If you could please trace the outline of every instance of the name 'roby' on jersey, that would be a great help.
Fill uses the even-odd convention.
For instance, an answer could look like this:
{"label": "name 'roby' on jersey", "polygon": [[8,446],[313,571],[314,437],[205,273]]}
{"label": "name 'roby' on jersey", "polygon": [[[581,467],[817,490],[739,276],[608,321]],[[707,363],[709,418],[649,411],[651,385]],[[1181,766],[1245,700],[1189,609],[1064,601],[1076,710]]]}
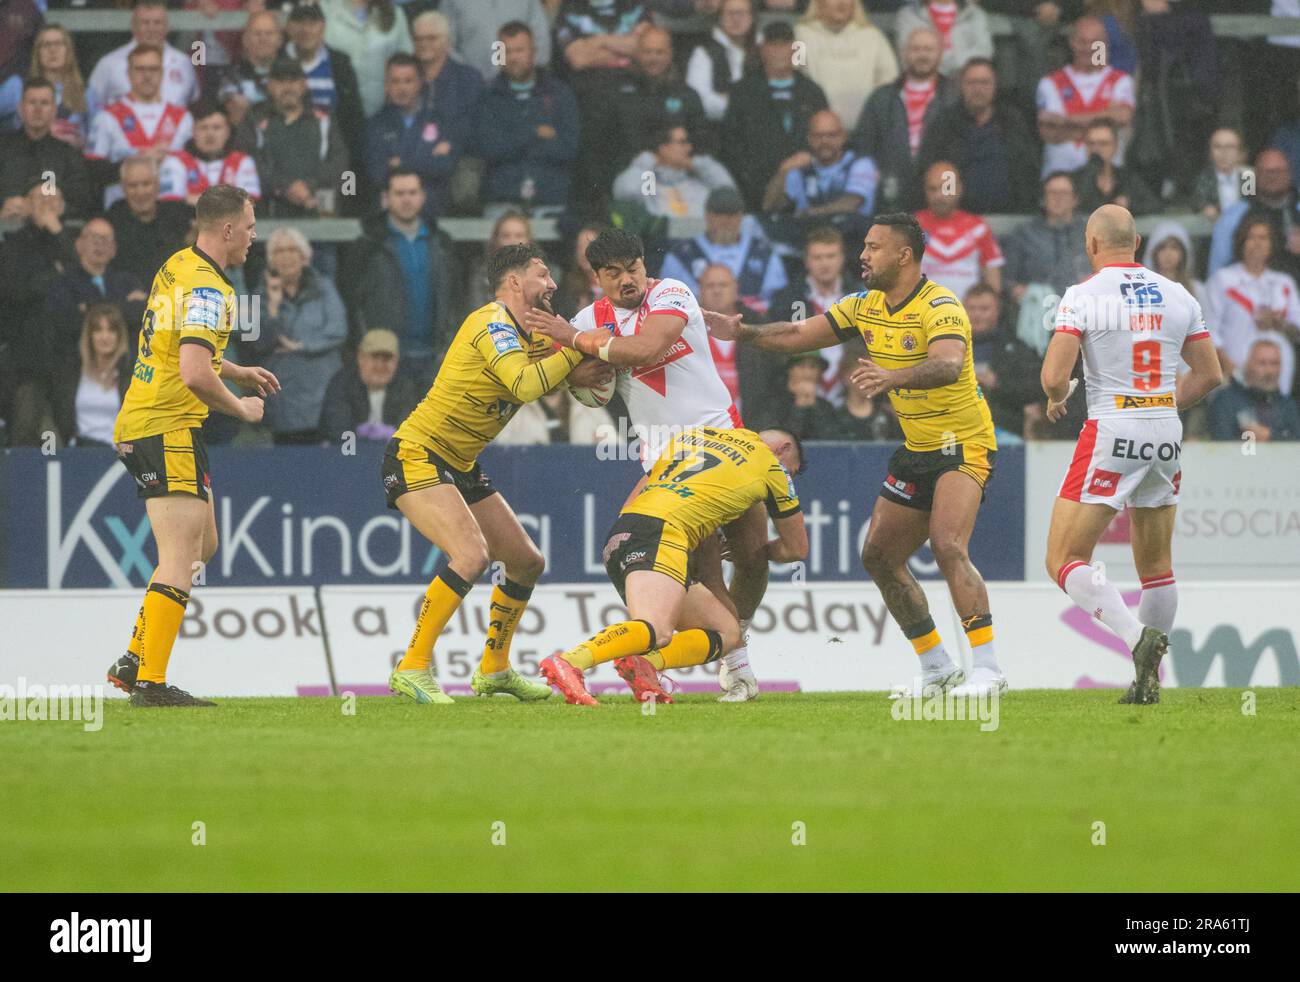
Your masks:
{"label": "name 'roby' on jersey", "polygon": [[1183,286],[1136,263],[1107,265],[1083,282],[1067,289],[1056,313],[1055,332],[1073,334],[1081,339],[1089,419],[1177,416],[1174,395],[1182,348],[1187,341],[1209,336],[1199,304]]}
{"label": "name 'roby' on jersey", "polygon": [[618,371],[617,390],[627,407],[633,425],[641,438],[641,462],[648,471],[674,437],[686,428],[704,426],[726,429],[741,426],[739,414],[713,360],[707,329],[696,297],[686,285],[675,279],[649,280],[642,304],[637,309],[623,309],[604,297],[580,311],[571,322],[580,332],[604,326],[618,336],[632,336],[639,332],[646,318],[656,314],[670,314],[686,321],[683,333],[654,364]]}

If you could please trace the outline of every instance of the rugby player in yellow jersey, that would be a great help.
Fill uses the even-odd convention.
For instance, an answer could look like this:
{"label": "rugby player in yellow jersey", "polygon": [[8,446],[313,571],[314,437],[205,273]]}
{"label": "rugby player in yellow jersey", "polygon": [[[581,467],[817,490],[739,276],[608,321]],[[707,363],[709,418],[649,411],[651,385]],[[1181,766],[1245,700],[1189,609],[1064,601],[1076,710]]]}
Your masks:
{"label": "rugby player in yellow jersey", "polygon": [[[968,544],[993,466],[997,446],[991,416],[974,376],[970,325],[964,308],[952,292],[925,277],[919,269],[925,246],[923,231],[913,216],[902,213],[877,216],[866,237],[860,259],[866,290],[842,299],[823,314],[809,319],[758,326],[742,324],[740,315],[704,314],[714,336],[788,353],[821,349],[861,335],[869,350],[850,380],[870,396],[887,392],[905,434],[905,444],[894,455],[872,516],[862,555],[863,566],[880,588],[888,609],[919,655],[922,686],[969,695],[1008,688],[994,654],[992,623],[985,583],[969,559]],[[973,650],[971,678],[950,659],[935,627],[924,593],[908,567],[908,558],[928,539]]]}
{"label": "rugby player in yellow jersey", "polygon": [[385,451],[382,475],[388,506],[399,510],[417,530],[447,555],[448,564],[429,584],[410,645],[389,678],[390,689],[421,704],[451,703],[437,682],[433,666],[433,644],[465,596],[494,559],[504,564],[505,579],[493,588],[486,646],[470,686],[479,696],[507,693],[521,700],[546,699],[551,688],[522,679],[508,664],[513,631],[543,570],[544,558],[477,462],[480,452],[498,435],[521,405],[537,399],[567,379],[579,387],[601,384],[613,376],[610,366],[570,349],[554,350],[550,339],[532,335],[520,326],[523,313],[536,306],[547,310],[556,287],[540,250],[530,244],[501,247],[488,258],[487,277],[496,299],[470,314],[455,335],[427,395],[397,430]]}
{"label": "rugby player in yellow jersey", "polygon": [[[118,455],[138,485],[160,557],[138,614],[128,653],[110,668],[108,681],[130,692],[133,707],[213,706],[166,682],[167,666],[189,597],[193,575],[217,550],[217,534],[207,456],[201,428],[210,408],[253,424],[263,419],[263,397],[280,389],[275,376],[265,369],[239,366],[222,357],[236,320],[237,296],[223,269],[243,264],[256,231],[253,204],[246,191],[225,184],[208,188],[196,201],[196,244],[172,255],[155,275],[144,316],[134,373],[115,424],[114,439]],[[241,398],[229,392],[227,380],[259,394]]]}
{"label": "rugby player in yellow jersey", "polygon": [[739,643],[741,630],[733,609],[705,584],[693,581],[690,558],[701,542],[757,504],[764,504],[778,534],[765,545],[766,560],[780,564],[804,559],[809,542],[791,475],[802,470],[802,450],[794,436],[782,430],[755,431],[699,427],[688,429],[671,441],[650,470],[646,485],[626,503],[610,530],[603,553],[606,570],[629,611],[629,620],[611,625],[569,651],[543,660],[540,671],[574,705],[594,705],[597,701],[587,692],[582,674],[595,665],[613,660],[618,673],[630,684],[637,700],[671,701],[659,683],[658,671],[713,662]]}

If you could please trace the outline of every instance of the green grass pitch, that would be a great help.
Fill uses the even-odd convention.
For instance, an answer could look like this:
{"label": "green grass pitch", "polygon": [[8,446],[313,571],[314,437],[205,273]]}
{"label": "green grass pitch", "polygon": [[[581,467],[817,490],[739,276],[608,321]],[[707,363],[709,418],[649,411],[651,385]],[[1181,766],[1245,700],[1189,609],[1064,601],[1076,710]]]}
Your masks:
{"label": "green grass pitch", "polygon": [[[896,721],[883,693],[769,695],[749,705],[719,705],[709,696],[688,697],[647,717],[629,698],[606,699],[595,709],[467,698],[450,707],[420,707],[390,698],[361,698],[347,716],[339,699],[226,699],[214,710],[137,711],[111,700],[101,732],[86,732],[75,722],[0,722],[5,798],[0,814],[0,887],[7,891],[406,890],[1287,890],[1300,889],[1300,782],[1296,778],[1300,689],[1257,689],[1256,715],[1243,714],[1241,689],[1167,690],[1159,707],[1119,707],[1114,690],[1013,692],[1002,698],[999,729],[981,733],[977,722]],[[207,844],[193,845],[195,822],[202,822]],[[1094,845],[1096,821],[1105,823],[1105,845]]]}

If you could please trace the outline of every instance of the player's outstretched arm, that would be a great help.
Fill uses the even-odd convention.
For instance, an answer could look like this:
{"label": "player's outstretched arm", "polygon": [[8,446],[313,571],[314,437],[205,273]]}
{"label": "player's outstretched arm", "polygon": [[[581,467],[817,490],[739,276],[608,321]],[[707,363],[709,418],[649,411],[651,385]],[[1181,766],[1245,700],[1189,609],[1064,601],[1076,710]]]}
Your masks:
{"label": "player's outstretched arm", "polygon": [[1178,410],[1187,410],[1223,383],[1223,374],[1214,344],[1208,335],[1185,343],[1181,355],[1191,369],[1176,382],[1175,404]]}
{"label": "player's outstretched arm", "polygon": [[822,315],[798,321],[778,322],[762,325],[743,324],[741,314],[729,315],[703,309],[702,313],[710,334],[720,340],[747,343],[761,349],[789,353],[796,353],[820,349],[840,343],[827,317]]}
{"label": "player's outstretched arm", "polygon": [[778,537],[770,540],[767,546],[768,559],[773,562],[784,563],[800,561],[806,558],[809,547],[805,522],[801,511],[783,518],[774,519],[773,523]]}
{"label": "player's outstretched arm", "polygon": [[259,396],[237,397],[228,390],[211,364],[212,350],[203,343],[181,343],[179,351],[179,363],[181,380],[197,398],[211,409],[247,422],[256,423],[262,419],[264,408],[263,400]]}

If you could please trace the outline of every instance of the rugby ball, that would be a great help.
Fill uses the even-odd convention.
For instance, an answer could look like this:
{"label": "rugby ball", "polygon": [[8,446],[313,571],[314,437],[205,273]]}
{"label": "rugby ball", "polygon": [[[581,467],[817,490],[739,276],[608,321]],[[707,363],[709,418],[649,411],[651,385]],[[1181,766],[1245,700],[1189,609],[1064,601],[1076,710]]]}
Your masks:
{"label": "rugby ball", "polygon": [[604,384],[594,387],[583,387],[566,384],[569,392],[578,402],[588,407],[597,408],[605,406],[609,401],[614,393],[616,386],[616,377]]}

